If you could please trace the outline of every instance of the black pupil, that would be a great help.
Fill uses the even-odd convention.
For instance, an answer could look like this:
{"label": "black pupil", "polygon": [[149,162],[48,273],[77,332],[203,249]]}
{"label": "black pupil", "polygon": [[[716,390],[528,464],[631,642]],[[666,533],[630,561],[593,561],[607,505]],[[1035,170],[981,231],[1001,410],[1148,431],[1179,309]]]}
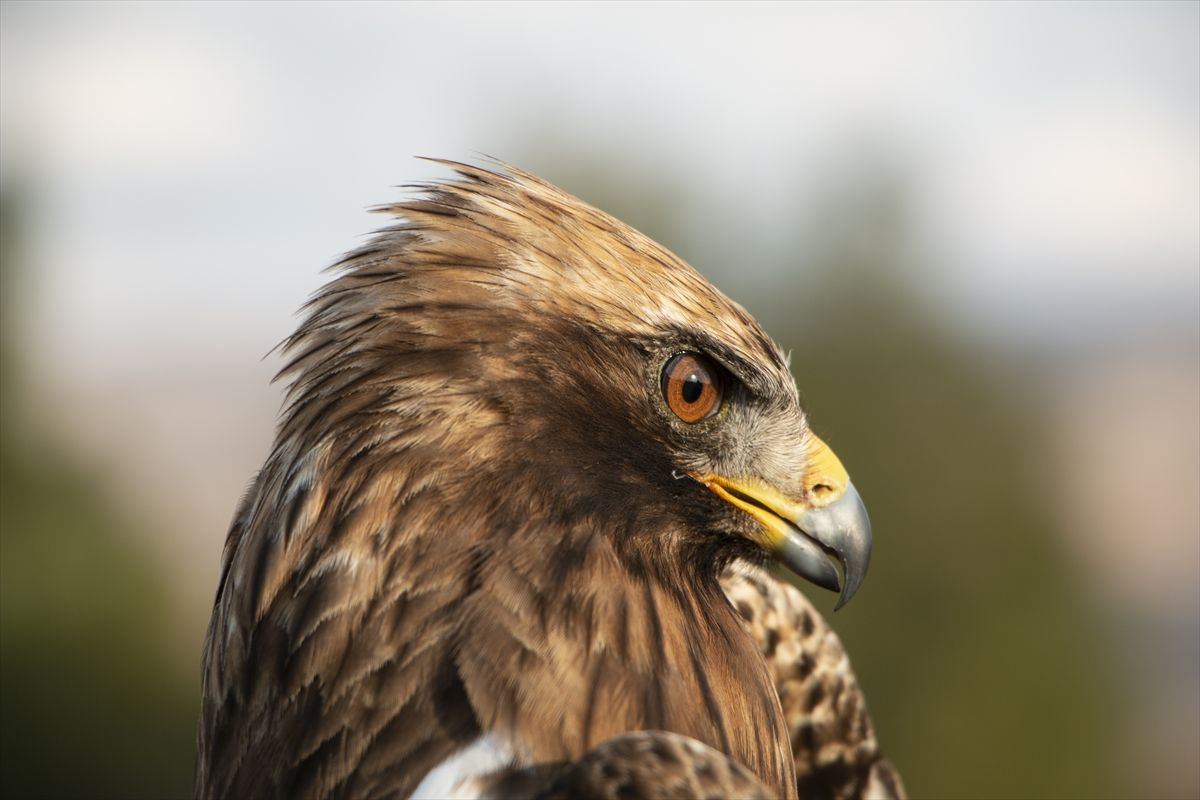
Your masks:
{"label": "black pupil", "polygon": [[685,402],[690,404],[694,403],[701,397],[703,390],[703,383],[700,377],[696,374],[692,373],[684,380],[682,388],[682,396]]}

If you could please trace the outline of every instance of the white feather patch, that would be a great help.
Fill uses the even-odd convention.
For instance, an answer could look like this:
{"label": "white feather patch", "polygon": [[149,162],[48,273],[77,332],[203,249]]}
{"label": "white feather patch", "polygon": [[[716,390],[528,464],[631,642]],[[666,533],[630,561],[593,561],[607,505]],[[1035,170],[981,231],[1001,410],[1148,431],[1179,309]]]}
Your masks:
{"label": "white feather patch", "polygon": [[427,773],[411,795],[411,800],[473,800],[479,797],[482,788],[478,779],[497,770],[515,764],[517,759],[512,749],[491,734],[475,740],[472,744],[456,752]]}

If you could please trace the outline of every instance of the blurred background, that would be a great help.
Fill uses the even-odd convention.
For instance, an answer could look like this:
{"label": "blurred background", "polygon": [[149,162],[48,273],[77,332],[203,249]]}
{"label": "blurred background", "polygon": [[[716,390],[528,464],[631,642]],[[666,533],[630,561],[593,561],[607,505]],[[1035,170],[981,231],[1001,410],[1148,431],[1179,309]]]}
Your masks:
{"label": "blurred background", "polygon": [[1197,797],[1200,783],[1200,3],[635,5],[5,3],[0,8],[2,327],[0,550],[0,794],[6,797],[186,797],[190,790],[200,651],[227,524],[241,493],[266,455],[281,397],[270,349],[295,326],[294,310],[327,279],[319,271],[384,223],[364,209],[403,197],[401,184],[447,174],[414,154],[478,160],[483,152],[530,169],[641,229],[684,257],[757,316],[787,350],[816,428],[847,462],[870,508],[877,535],[871,578],[835,621],[855,662],[883,742],[916,798]]}

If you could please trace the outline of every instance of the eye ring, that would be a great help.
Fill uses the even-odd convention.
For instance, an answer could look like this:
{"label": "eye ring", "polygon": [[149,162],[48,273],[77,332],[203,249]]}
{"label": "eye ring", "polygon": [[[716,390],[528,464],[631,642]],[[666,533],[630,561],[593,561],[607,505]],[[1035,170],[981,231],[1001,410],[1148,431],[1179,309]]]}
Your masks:
{"label": "eye ring", "polygon": [[693,352],[683,352],[675,355],[667,361],[662,370],[661,383],[662,393],[668,407],[684,423],[695,423],[712,416],[720,409],[724,393],[724,374],[720,367],[705,355]]}

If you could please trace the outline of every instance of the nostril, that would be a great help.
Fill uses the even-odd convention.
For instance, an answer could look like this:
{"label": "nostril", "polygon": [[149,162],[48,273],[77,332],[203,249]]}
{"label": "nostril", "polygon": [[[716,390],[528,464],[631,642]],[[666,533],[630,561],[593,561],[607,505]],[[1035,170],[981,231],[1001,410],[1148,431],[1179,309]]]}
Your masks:
{"label": "nostril", "polygon": [[829,502],[835,499],[838,493],[837,489],[834,485],[826,483],[817,483],[810,487],[810,491],[811,501],[818,504]]}

